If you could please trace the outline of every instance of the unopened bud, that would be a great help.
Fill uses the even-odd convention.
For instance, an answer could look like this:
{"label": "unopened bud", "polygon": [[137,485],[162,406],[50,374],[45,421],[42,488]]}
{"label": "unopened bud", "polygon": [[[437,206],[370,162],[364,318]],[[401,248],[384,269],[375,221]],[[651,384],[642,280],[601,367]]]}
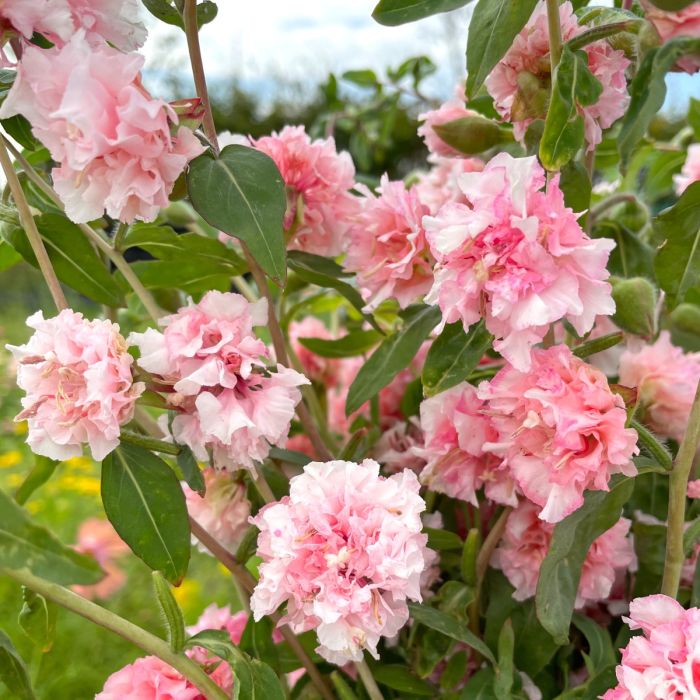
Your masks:
{"label": "unopened bud", "polygon": [[694,304],[684,303],[676,307],[673,311],[670,316],[674,329],[682,332],[700,336],[700,308]]}
{"label": "unopened bud", "polygon": [[194,130],[199,127],[206,111],[201,98],[196,97],[194,98],[182,99],[170,102],[170,106],[178,117],[178,125],[188,127]]}
{"label": "unopened bud", "polygon": [[616,325],[626,331],[648,338],[654,335],[655,321],[656,291],[653,285],[645,278],[637,277],[636,278],[611,280],[612,284],[612,295],[616,305],[616,311],[612,318]]}

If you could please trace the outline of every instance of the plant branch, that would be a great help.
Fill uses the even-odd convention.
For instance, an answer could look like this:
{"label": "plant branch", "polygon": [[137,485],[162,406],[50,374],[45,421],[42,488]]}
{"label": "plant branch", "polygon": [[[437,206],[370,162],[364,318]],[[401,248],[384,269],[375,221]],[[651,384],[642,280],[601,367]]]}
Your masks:
{"label": "plant branch", "polygon": [[556,68],[560,60],[562,49],[562,39],[560,22],[559,5],[558,0],[546,0],[550,48],[551,73],[553,77]]}
{"label": "plant branch", "polygon": [[371,700],[384,700],[381,692],[364,658],[362,661],[356,662],[354,664]]}
{"label": "plant branch", "polygon": [[199,39],[199,30],[197,20],[197,0],[184,0],[183,17],[190,61],[192,69],[195,88],[197,95],[202,101],[202,105],[204,109],[204,114],[202,123],[204,132],[217,155],[219,151],[217,133],[210,104]]}
{"label": "plant branch", "polygon": [[120,441],[142,447],[146,449],[174,456],[176,456],[181,452],[181,448],[174,443],[170,443],[126,430],[122,430],[120,434]]}
{"label": "plant branch", "polygon": [[590,210],[589,218],[594,221],[602,215],[606,211],[620,204],[627,203],[637,203],[638,201],[634,194],[626,192],[614,194],[599,203]]}
{"label": "plant branch", "polygon": [[700,439],[700,384],[699,382],[684,437],[680,445],[670,477],[669,492],[669,503],[665,560],[661,593],[674,598],[677,596],[684,559],[683,539],[685,524],[685,515],[687,495],[687,486],[694,459]]}
{"label": "plant branch", "polygon": [[490,560],[493,553],[504,532],[512,507],[508,506],[503,509],[496,522],[489,532],[485,539],[477,557],[476,567],[477,585],[477,591],[480,589]]}
{"label": "plant branch", "polygon": [[40,270],[45,280],[58,311],[68,308],[68,304],[52,265],[40,234],[38,230],[16,173],[13,167],[7,148],[4,136],[0,141],[0,164],[4,172],[19,215],[20,222],[26,234],[37,261]]}
{"label": "plant branch", "polygon": [[1,573],[59,605],[124,638],[148,654],[156,656],[176,670],[196,686],[208,700],[228,700],[228,696],[205,672],[196,662],[183,654],[174,652],[167,642],[112,612],[88,600],[64,587],[45,580],[34,575],[27,570],[14,570],[0,569]]}
{"label": "plant branch", "polygon": [[[117,269],[121,272],[125,279],[154,321],[158,320],[163,315],[153,297],[143,285],[121,253],[113,248],[111,244],[95,230],[86,224],[77,224],[83,233],[104,252]],[[31,164],[3,137],[2,142],[13,154],[30,180],[64,212],[64,206],[57,194],[35,171]]]}
{"label": "plant branch", "polygon": [[673,467],[673,459],[670,453],[667,449],[645,426],[635,419],[633,417],[630,422],[630,426],[637,432],[639,441],[655,459],[660,466],[669,472]]}

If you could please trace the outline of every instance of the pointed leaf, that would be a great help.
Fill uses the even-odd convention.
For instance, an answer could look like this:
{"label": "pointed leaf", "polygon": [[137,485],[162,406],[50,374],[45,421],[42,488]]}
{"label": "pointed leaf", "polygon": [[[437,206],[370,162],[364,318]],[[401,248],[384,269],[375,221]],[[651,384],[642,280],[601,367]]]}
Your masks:
{"label": "pointed leaf", "polygon": [[180,445],[180,451],[176,458],[178,466],[188,486],[193,490],[197,492],[200,496],[204,497],[206,490],[205,480],[203,474],[191,449],[185,445]]}
{"label": "pointed leaf", "polygon": [[403,312],[405,323],[402,329],[385,339],[359,371],[349,390],[346,405],[346,415],[350,415],[390,383],[399,372],[408,366],[415,357],[421,345],[441,319],[440,308],[423,305],[416,305]]}
{"label": "pointed leaf", "polygon": [[481,116],[467,116],[441,124],[436,125],[432,127],[439,138],[450,146],[466,155],[471,155],[481,153],[497,145],[514,141],[511,131],[501,128],[496,122]]}
{"label": "pointed leaf", "polygon": [[20,505],[24,505],[33,493],[51,478],[59,462],[43,456],[35,455],[34,460],[34,465],[28,474],[18,488],[15,494],[15,501]]}
{"label": "pointed leaf", "polygon": [[0,682],[4,683],[12,695],[22,700],[37,700],[32,687],[27,667],[15,648],[10,639],[5,633],[0,630]]}
{"label": "pointed leaf", "polygon": [[383,338],[377,331],[371,330],[364,331],[360,330],[349,333],[343,337],[335,340],[307,337],[298,338],[300,344],[314,353],[323,357],[334,358],[340,358],[353,357],[365,353],[377,344]]}
{"label": "pointed leaf", "polygon": [[103,577],[103,572],[94,560],[80,554],[62,544],[47,530],[33,523],[26,511],[19,506],[4,492],[0,491],[0,566],[9,569],[19,569],[26,568],[36,575],[62,585],[81,584],[92,584],[97,582]]}
{"label": "pointed leaf", "polygon": [[224,147],[217,159],[208,152],[193,160],[189,165],[188,178],[188,189],[193,206],[208,223],[222,231],[238,238],[247,245],[252,255],[265,272],[273,279],[281,283],[286,277],[285,246],[283,224],[287,204],[284,182],[273,160],[263,153],[252,148],[238,145]]}
{"label": "pointed leaf", "polygon": [[19,624],[31,641],[44,653],[49,651],[52,646],[55,632],[56,620],[56,605],[28,588],[23,587],[23,596],[24,602],[18,617]]}
{"label": "pointed leaf", "polygon": [[186,639],[184,620],[183,615],[168,583],[159,571],[152,571],[152,577],[155,594],[165,622],[168,641],[173,651],[180,652],[184,647]]}
{"label": "pointed leaf", "polygon": [[435,14],[447,12],[457,9],[471,2],[471,0],[380,0],[373,11],[372,16],[378,23],[387,26],[396,26],[422,19]]}
{"label": "pointed leaf", "polygon": [[102,499],[107,516],[119,535],[130,547],[151,569],[161,571],[170,582],[178,584],[186,573],[190,555],[190,531],[184,495],[177,477],[164,461],[144,448],[129,444],[121,444],[102,463]]}

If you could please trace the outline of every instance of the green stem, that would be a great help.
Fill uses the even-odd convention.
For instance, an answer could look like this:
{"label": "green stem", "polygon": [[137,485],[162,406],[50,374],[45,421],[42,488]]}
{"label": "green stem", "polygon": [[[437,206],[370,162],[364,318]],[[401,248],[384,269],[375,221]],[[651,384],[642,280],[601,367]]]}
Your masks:
{"label": "green stem", "polygon": [[354,664],[359,675],[371,700],[384,700],[381,692],[365,660],[363,660]]}
{"label": "green stem", "polygon": [[3,136],[0,140],[0,164],[5,174],[21,223],[36,259],[40,270],[45,280],[58,311],[68,308],[68,304],[53,267],[36,224],[7,150],[7,143]]}
{"label": "green stem", "polygon": [[700,382],[697,388],[686,431],[678,451],[673,469],[670,476],[669,493],[669,504],[665,561],[661,593],[674,598],[677,596],[684,559],[683,537],[685,526],[685,514],[687,495],[687,484],[700,438]]}
{"label": "green stem", "polygon": [[580,358],[584,358],[611,348],[623,341],[624,337],[623,332],[614,332],[583,343],[573,349],[573,354]]}
{"label": "green stem", "polygon": [[558,0],[546,0],[550,48],[551,72],[553,76],[561,57],[562,47],[562,40],[559,9],[559,4]]}
{"label": "green stem", "polygon": [[601,214],[617,205],[625,203],[638,203],[637,197],[634,194],[626,192],[615,193],[595,206],[591,208],[589,217],[594,221],[601,216]]}
{"label": "green stem", "polygon": [[61,606],[124,638],[148,654],[156,656],[176,670],[196,686],[208,700],[228,700],[227,694],[217,685],[210,678],[199,665],[184,654],[173,652],[168,643],[127,620],[63,587],[36,576],[25,569],[21,570],[0,569],[1,573]]}
{"label": "green stem", "polygon": [[[111,244],[96,231],[87,224],[77,224],[86,237],[102,250],[121,273],[154,321],[158,320],[162,314],[152,295],[145,288],[121,253],[113,248]],[[35,171],[31,164],[2,136],[2,142],[13,154],[21,166],[27,177],[64,212],[64,205],[56,193]]]}
{"label": "green stem", "polygon": [[589,44],[608,37],[618,33],[626,31],[636,25],[640,24],[640,20],[627,20],[596,26],[591,28],[568,41],[567,46],[573,51],[580,49]]}
{"label": "green stem", "polygon": [[639,441],[655,459],[661,467],[669,472],[673,467],[673,460],[672,456],[665,446],[657,440],[655,436],[640,422],[633,418],[630,422],[630,426],[637,432]]}
{"label": "green stem", "polygon": [[204,132],[217,155],[219,151],[217,133],[210,104],[199,39],[199,31],[197,21],[197,0],[184,0],[183,17],[188,48],[196,92],[204,108],[204,115],[202,123]]}
{"label": "green stem", "polygon": [[120,434],[120,441],[126,443],[143,447],[147,449],[166,454],[176,456],[182,451],[178,445],[153,438],[126,430],[122,430]]}
{"label": "green stem", "polygon": [[116,232],[114,236],[113,246],[115,250],[121,253],[126,235],[129,229],[129,225],[125,223],[121,222],[118,227]]}

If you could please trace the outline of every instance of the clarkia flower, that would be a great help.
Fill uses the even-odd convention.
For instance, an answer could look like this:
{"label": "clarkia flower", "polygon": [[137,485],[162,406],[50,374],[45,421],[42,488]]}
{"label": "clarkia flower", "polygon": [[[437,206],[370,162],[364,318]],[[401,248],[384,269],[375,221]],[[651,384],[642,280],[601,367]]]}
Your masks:
{"label": "clarkia flower", "polygon": [[387,478],[379,477],[379,465],[371,459],[358,464],[343,461],[313,462],[304,467],[304,472],[290,480],[290,493],[280,501],[266,505],[251,521],[259,528],[258,554],[262,559],[260,578],[251,599],[251,608],[257,621],[286,602],[286,614],[279,623],[288,623],[297,634],[315,628],[319,641],[318,652],[329,661],[340,664],[361,660],[364,648],[377,658],[377,645],[381,636],[393,637],[408,620],[407,599],[420,600],[420,579],[427,562],[426,535],[422,534],[421,513],[425,508],[415,474],[407,470]]}
{"label": "clarkia flower", "polygon": [[87,444],[94,459],[100,461],[119,444],[120,427],[132,419],[136,400],[144,390],[144,384],[132,380],[132,359],[118,325],[106,320],[89,321],[80,313],[65,309],[55,317],[45,320],[40,310],[27,319],[27,325],[36,331],[23,346],[8,346],[18,364],[17,384],[27,394],[22,400],[23,409],[15,420],[28,420],[28,443],[34,453],[59,460],[82,455],[83,445]]}

